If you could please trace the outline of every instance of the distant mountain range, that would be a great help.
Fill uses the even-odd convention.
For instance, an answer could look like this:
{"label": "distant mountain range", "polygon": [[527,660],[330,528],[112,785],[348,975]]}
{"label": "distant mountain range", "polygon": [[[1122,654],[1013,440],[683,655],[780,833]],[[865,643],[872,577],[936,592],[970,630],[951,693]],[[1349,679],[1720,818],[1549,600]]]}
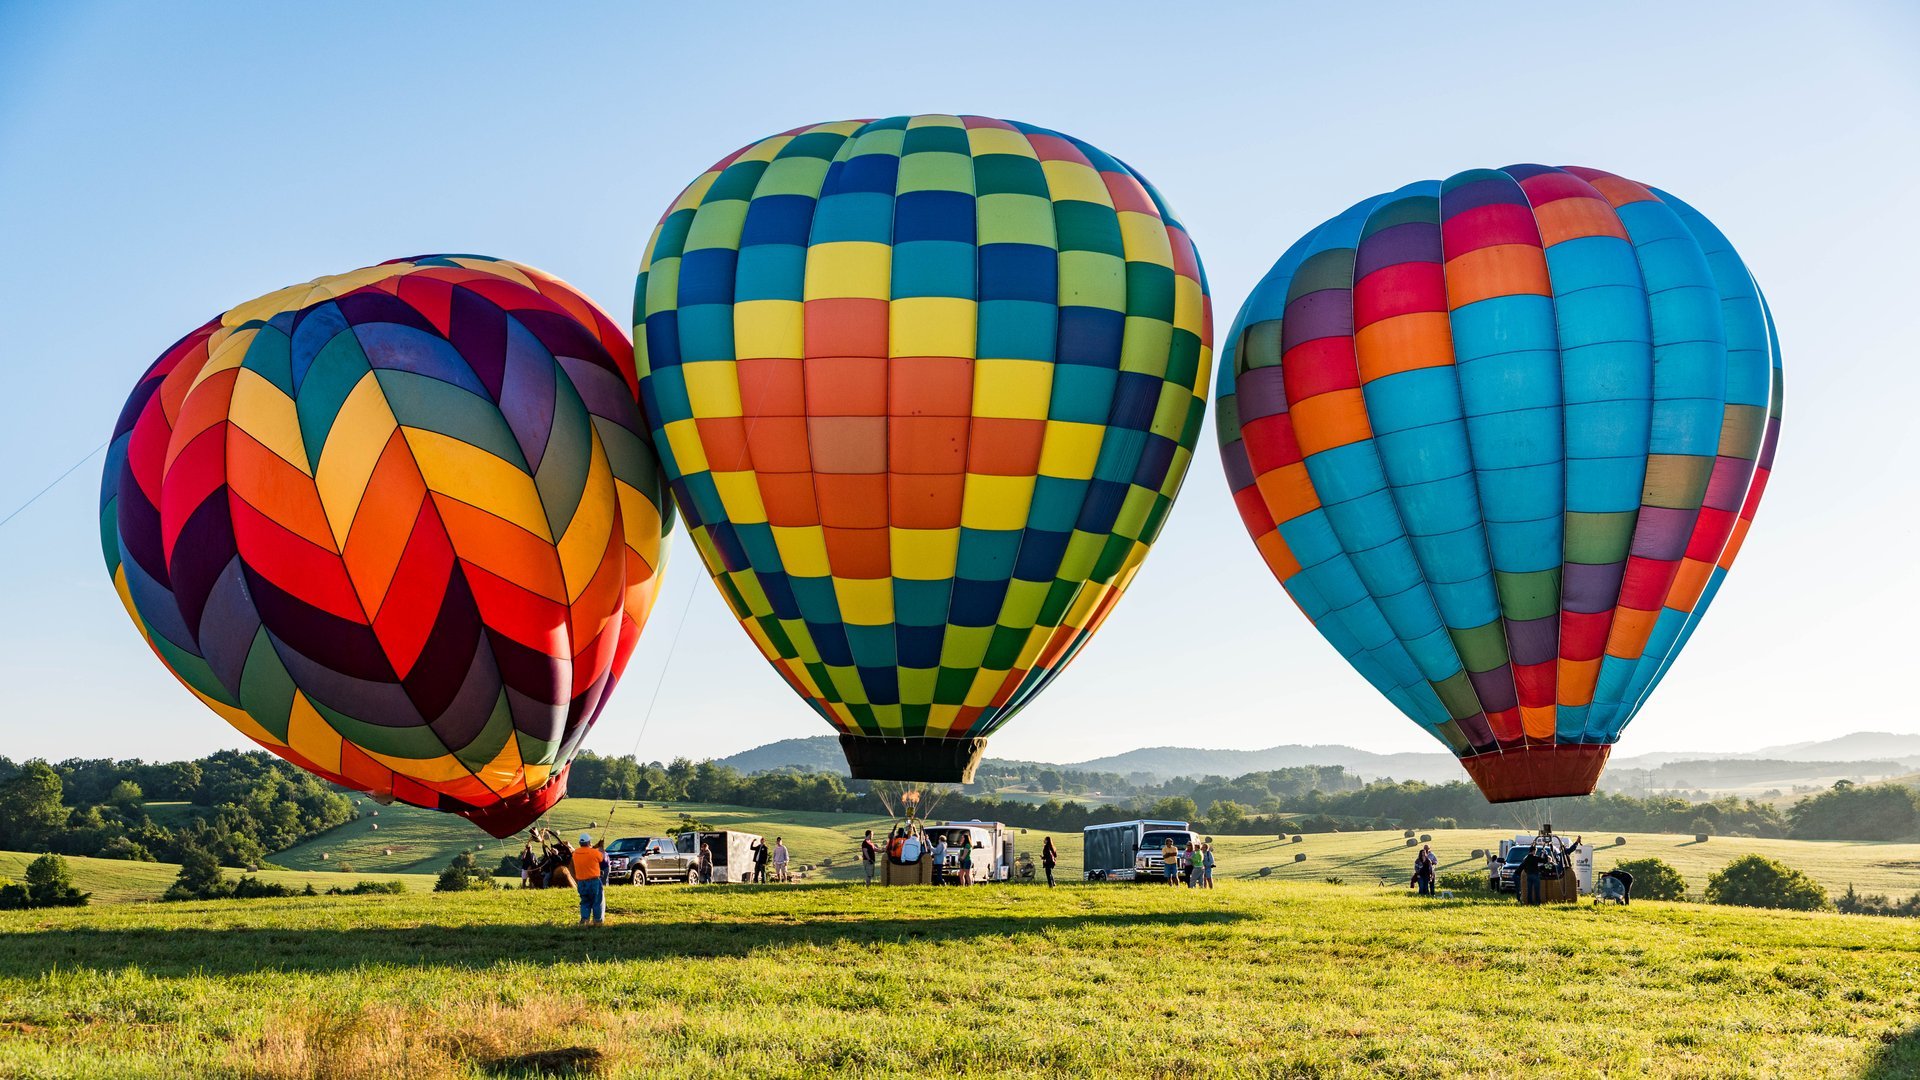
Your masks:
{"label": "distant mountain range", "polygon": [[[1375,753],[1341,745],[1288,745],[1259,750],[1206,749],[1185,747],[1143,748],[1076,763],[1020,762],[989,758],[989,762],[1008,765],[1041,764],[1078,771],[1152,775],[1156,778],[1231,776],[1305,765],[1338,765],[1361,777],[1444,782],[1463,778],[1454,757],[1444,753]],[[1767,779],[1793,780],[1793,768],[1772,768],[1772,763],[1798,763],[1813,766],[1819,775],[1885,776],[1920,768],[1920,734],[1857,732],[1830,739],[1767,747],[1751,751],[1660,752],[1613,759],[1612,771],[1644,770],[1652,783],[1673,764],[1724,761],[1766,762],[1770,767],[1716,772],[1766,774]],[[785,739],[722,758],[718,762],[751,773],[786,767],[846,775],[846,767],[836,736]],[[1676,786],[1692,786],[1675,776]]]}

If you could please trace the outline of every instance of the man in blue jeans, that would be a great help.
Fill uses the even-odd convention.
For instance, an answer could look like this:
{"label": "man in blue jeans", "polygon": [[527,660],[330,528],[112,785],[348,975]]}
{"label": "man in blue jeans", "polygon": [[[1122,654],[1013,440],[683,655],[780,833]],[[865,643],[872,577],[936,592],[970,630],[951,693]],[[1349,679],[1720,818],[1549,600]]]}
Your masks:
{"label": "man in blue jeans", "polygon": [[607,858],[603,850],[593,845],[589,834],[584,833],[580,835],[580,844],[571,855],[572,868],[580,901],[580,925],[586,925],[590,919],[593,925],[603,925],[605,918],[605,896],[604,887]]}

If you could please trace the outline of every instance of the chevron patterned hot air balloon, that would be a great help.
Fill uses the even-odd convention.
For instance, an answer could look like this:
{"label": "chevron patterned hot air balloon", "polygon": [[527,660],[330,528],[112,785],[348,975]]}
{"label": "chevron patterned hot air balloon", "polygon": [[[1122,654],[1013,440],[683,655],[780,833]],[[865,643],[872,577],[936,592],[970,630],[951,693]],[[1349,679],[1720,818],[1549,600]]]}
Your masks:
{"label": "chevron patterned hot air balloon", "polygon": [[840,732],[855,777],[924,781],[968,776],[986,739],[1058,675],[1110,612],[1147,555],[1183,478],[1203,415],[1211,327],[1204,279],[1194,247],[1159,195],[1131,168],[1084,142],[1041,128],[988,118],[931,115],[813,125],[750,144],[701,175],[669,209],[650,243],[636,289],[635,318],[643,404],[678,504],[702,557],[743,628],[788,683]]}
{"label": "chevron patterned hot air balloon", "polygon": [[1285,253],[1241,309],[1219,377],[1216,413],[1223,463],[1243,520],[1273,572],[1314,625],[1377,690],[1454,751],[1491,801],[1590,793],[1620,732],[1641,708],[1704,614],[1741,545],[1771,470],[1781,407],[1780,357],[1770,315],[1753,278],[1715,225],[1672,195],[1595,169],[1524,166],[1471,171],[1366,200],[1310,233]]}
{"label": "chevron patterned hot air balloon", "polygon": [[116,424],[102,484],[101,523],[106,561],[124,605],[159,658],[202,701],[261,746],[332,781],[373,795],[464,815],[499,837],[520,830],[564,794],[567,764],[616,683],[653,605],[662,557],[664,486],[640,417],[631,349],[622,330],[568,285],[526,266],[477,256],[437,255],[396,261],[280,290],[219,315],[172,346],[140,380]]}

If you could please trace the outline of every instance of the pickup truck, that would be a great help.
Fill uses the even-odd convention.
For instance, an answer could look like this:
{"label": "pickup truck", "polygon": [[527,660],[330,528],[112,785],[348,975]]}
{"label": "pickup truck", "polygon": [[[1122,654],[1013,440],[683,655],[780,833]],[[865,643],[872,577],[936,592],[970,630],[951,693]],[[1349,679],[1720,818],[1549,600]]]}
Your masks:
{"label": "pickup truck", "polygon": [[664,837],[627,837],[614,840],[606,848],[608,859],[608,884],[645,883],[644,877],[637,875],[642,860],[648,853],[673,849],[673,839]]}

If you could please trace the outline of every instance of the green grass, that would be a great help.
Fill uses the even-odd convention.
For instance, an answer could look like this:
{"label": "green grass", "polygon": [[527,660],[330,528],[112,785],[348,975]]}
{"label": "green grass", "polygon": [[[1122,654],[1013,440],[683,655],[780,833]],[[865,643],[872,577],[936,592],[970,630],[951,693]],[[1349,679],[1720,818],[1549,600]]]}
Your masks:
{"label": "green grass", "polygon": [[1920,1067],[1920,936],[1906,920],[1758,912],[1670,904],[1526,909],[1499,900],[1419,901],[1398,890],[1230,880],[1213,892],[1103,886],[882,889],[837,884],[616,889],[605,929],[574,928],[571,895],[542,892],[264,900],[0,913],[0,1077],[453,1077],[530,1074],[522,1054],[567,1051],[592,1075],[1146,1075],[1692,1077],[1697,1076],[1912,1077]]}
{"label": "green grass", "polygon": [[[156,900],[174,881],[179,871],[177,864],[84,858],[68,856],[66,860],[77,888],[93,894],[92,903],[109,903]],[[333,886],[347,887],[361,880],[403,880],[411,890],[431,890],[434,878],[424,875],[319,873],[303,871],[263,870],[256,875],[264,881],[281,883],[297,890],[311,882],[318,891]],[[0,876],[17,881],[24,880],[25,866],[39,856],[29,853],[0,851]],[[228,876],[237,878],[243,871],[229,869]]]}

